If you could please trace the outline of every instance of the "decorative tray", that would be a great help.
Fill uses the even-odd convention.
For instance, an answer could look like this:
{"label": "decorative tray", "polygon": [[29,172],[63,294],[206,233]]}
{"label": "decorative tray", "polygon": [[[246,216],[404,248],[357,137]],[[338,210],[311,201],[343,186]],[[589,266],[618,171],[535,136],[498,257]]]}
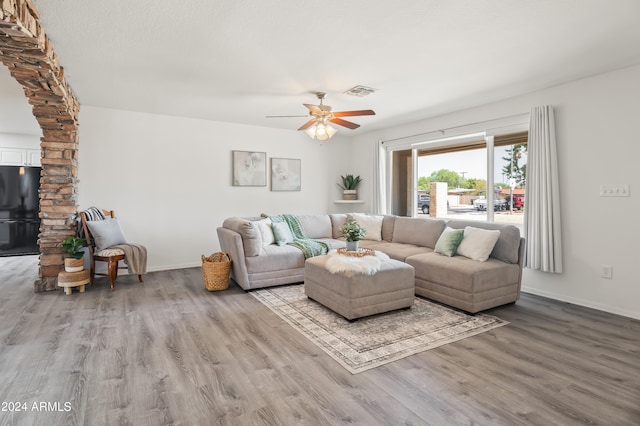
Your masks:
{"label": "decorative tray", "polygon": [[375,256],[375,251],[370,249],[364,248],[360,248],[356,251],[349,251],[345,248],[338,248],[337,250],[338,254],[354,257]]}

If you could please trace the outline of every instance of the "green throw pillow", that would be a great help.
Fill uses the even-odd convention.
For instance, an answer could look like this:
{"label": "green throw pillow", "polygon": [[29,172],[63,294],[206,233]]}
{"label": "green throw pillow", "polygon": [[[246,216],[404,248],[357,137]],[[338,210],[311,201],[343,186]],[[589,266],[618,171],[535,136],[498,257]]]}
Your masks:
{"label": "green throw pillow", "polygon": [[277,245],[281,246],[294,241],[293,235],[290,229],[288,224],[285,222],[273,222],[272,225],[272,229],[275,241]]}
{"label": "green throw pillow", "polygon": [[456,254],[457,249],[464,236],[464,229],[454,229],[447,227],[442,233],[437,242],[434,251],[441,254],[451,257]]}

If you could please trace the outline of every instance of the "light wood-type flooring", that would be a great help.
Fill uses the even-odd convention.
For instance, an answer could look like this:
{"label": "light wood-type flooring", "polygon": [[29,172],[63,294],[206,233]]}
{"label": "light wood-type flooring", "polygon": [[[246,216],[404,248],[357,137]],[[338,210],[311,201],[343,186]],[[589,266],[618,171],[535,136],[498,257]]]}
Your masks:
{"label": "light wood-type flooring", "polygon": [[37,273],[37,257],[0,258],[0,425],[218,425],[327,425],[344,424],[375,425],[640,425],[640,321],[525,294],[518,303],[488,311],[511,324],[353,376],[327,355],[234,283],[226,292],[206,292],[199,268],[150,273],[141,285],[134,276],[120,276],[112,293],[105,278],[100,278],[84,293],[32,293]]}

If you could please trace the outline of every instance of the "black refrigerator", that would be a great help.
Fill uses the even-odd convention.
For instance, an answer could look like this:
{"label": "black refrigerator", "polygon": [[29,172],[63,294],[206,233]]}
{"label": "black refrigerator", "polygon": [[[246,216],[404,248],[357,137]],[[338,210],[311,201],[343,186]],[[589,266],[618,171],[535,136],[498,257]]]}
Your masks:
{"label": "black refrigerator", "polygon": [[41,167],[4,166],[0,166],[0,256],[39,254],[39,249],[37,243],[40,225],[39,212],[39,192]]}

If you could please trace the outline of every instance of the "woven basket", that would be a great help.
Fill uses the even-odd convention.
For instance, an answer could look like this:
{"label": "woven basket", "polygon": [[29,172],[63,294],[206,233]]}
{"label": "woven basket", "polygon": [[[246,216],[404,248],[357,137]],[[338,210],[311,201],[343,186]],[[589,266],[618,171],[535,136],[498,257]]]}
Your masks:
{"label": "woven basket", "polygon": [[231,263],[231,258],[227,253],[217,252],[208,257],[202,256],[202,268],[205,287],[208,291],[213,291],[224,290],[228,288]]}

